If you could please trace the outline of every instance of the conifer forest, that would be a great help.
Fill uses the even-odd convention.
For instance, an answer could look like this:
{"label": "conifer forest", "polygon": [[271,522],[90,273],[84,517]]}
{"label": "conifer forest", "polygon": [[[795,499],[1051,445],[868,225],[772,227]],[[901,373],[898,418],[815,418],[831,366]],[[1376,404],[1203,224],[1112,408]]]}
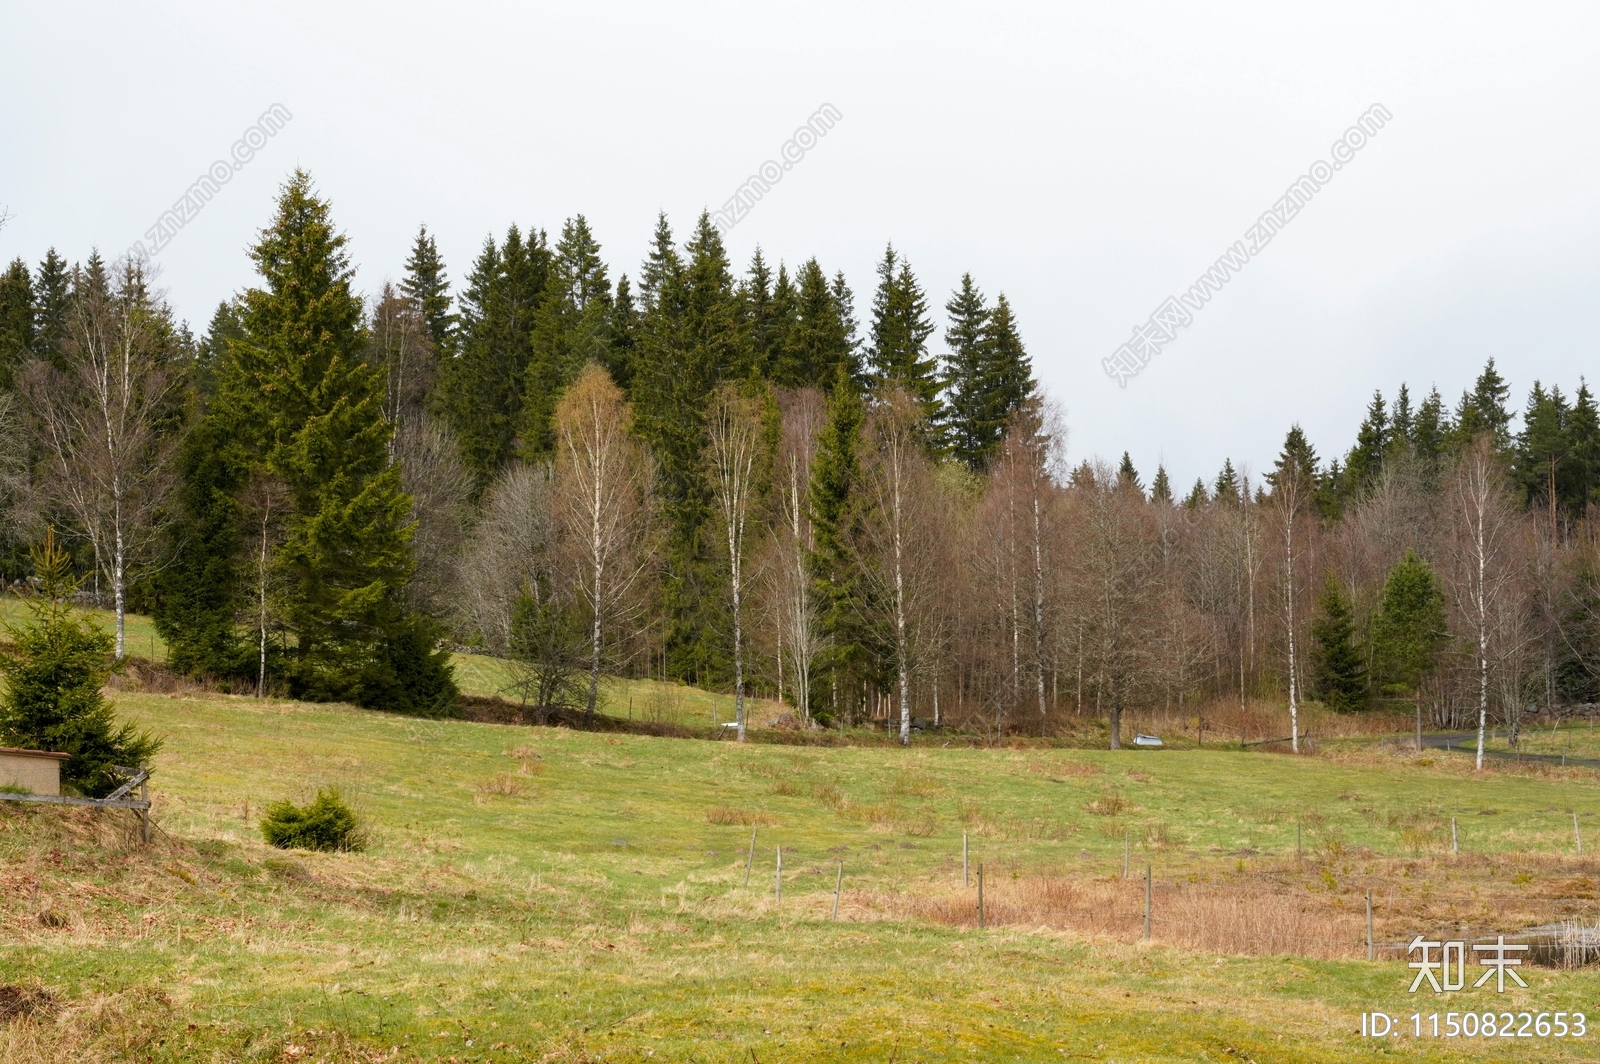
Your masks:
{"label": "conifer forest", "polygon": [[659,219],[642,263],[609,260],[583,217],[526,220],[486,239],[471,263],[446,263],[423,225],[393,285],[356,291],[353,248],[310,173],[288,175],[249,250],[257,279],[220,306],[198,334],[177,319],[137,258],[109,260],[89,248],[11,263],[0,278],[0,426],[6,579],[30,579],[29,546],[54,528],[84,579],[82,594],[117,613],[116,656],[127,653],[121,617],[151,613],[177,671],[235,690],[446,717],[458,698],[449,656],[468,649],[508,660],[522,704],[594,712],[600,686],[614,676],[661,678],[783,703],[792,727],[962,728],[991,735],[1050,735],[1098,721],[1111,748],[1129,741],[1123,715],[1159,711],[1201,721],[1208,707],[1271,701],[1356,714],[1385,709],[1415,714],[1418,728],[1518,727],[1526,716],[1600,701],[1600,416],[1586,380],[1507,382],[1492,361],[1455,382],[1380,382],[1343,452],[1320,456],[1292,422],[1269,468],[1230,461],[1190,486],[1130,462],[1068,454],[1071,396],[1048,395],[1035,381],[1022,323],[1004,296],[968,274],[951,293],[928,292],[907,257],[888,245],[872,278],[848,278],[797,248],[765,249],[732,263],[712,219]]}

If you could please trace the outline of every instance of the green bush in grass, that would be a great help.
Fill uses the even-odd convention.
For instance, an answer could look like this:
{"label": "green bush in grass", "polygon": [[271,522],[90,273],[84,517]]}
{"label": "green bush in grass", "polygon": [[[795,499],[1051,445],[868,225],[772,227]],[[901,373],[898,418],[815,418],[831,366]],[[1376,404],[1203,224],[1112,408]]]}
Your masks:
{"label": "green bush in grass", "polygon": [[302,808],[285,799],[269,806],[261,826],[264,838],[270,845],[280,848],[331,851],[356,851],[364,848],[364,841],[354,814],[345,803],[336,789],[319,789],[314,801]]}

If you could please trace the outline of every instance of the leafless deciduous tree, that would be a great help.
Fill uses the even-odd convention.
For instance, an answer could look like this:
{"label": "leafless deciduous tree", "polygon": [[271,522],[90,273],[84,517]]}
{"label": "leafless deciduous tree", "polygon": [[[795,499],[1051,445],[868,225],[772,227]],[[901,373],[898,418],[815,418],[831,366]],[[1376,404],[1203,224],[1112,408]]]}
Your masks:
{"label": "leafless deciduous tree", "polygon": [[1148,661],[1151,650],[1155,602],[1153,573],[1158,547],[1146,505],[1137,488],[1120,482],[1109,466],[1101,465],[1089,476],[1080,476],[1071,496],[1078,552],[1075,593],[1084,601],[1087,649],[1098,701],[1102,698],[1110,722],[1110,749],[1120,749],[1122,712],[1146,696],[1149,679]]}
{"label": "leafless deciduous tree", "polygon": [[246,546],[254,573],[256,588],[254,616],[250,619],[257,631],[258,667],[257,698],[264,697],[267,683],[269,638],[276,619],[272,605],[274,597],[274,571],[271,561],[273,551],[283,541],[285,521],[292,511],[292,504],[285,486],[276,478],[266,474],[258,474],[247,485],[239,500],[249,527]]}
{"label": "leafless deciduous tree", "polygon": [[464,548],[459,573],[458,623],[466,632],[481,639],[491,653],[504,657],[510,650],[513,624],[518,598],[525,592],[540,600],[553,590],[554,516],[553,472],[548,465],[515,463],[507,467],[485,492],[480,516]]}
{"label": "leafless deciduous tree", "polygon": [[1515,517],[1507,491],[1504,472],[1487,437],[1474,441],[1459,458],[1451,485],[1452,564],[1448,572],[1455,602],[1474,645],[1477,677],[1477,768],[1482,769],[1489,708],[1492,656],[1498,648],[1492,645],[1499,624],[1503,623],[1506,596],[1514,577],[1514,563],[1509,553]]}
{"label": "leafless deciduous tree", "polygon": [[157,538],[162,505],[168,494],[175,436],[166,430],[180,378],[178,350],[166,310],[149,291],[138,264],[123,264],[114,290],[87,289],[73,300],[63,369],[41,361],[29,365],[23,384],[49,470],[42,483],[52,502],[70,514],[93,547],[98,566],[112,588],[116,618],[116,655],[119,660],[126,654],[126,590],[131,568],[147,560]]}
{"label": "leafless deciduous tree", "polygon": [[729,568],[732,613],[735,703],[738,742],[746,739],[744,632],[745,567],[747,550],[747,526],[756,502],[759,478],[764,475],[762,410],[759,402],[734,383],[721,385],[712,395],[706,424],[707,452],[714,495],[722,521]]}
{"label": "leafless deciduous tree", "polygon": [[631,417],[623,396],[604,369],[591,362],[563,396],[556,410],[556,508],[559,532],[576,559],[573,583],[589,615],[590,667],[586,714],[594,716],[606,641],[616,638],[611,626],[623,627],[638,611],[642,577],[651,562],[646,546],[650,533],[650,466],[646,455],[631,433]]}
{"label": "leafless deciduous tree", "polygon": [[806,562],[807,552],[815,549],[807,497],[818,434],[826,417],[820,393],[814,388],[779,393],[782,433],[774,478],[773,497],[777,511],[770,527],[770,565],[766,567],[767,587],[778,629],[776,656],[778,688],[782,699],[785,660],[789,663],[796,706],[802,718],[809,719],[811,707],[811,672],[822,641],[820,619]]}
{"label": "leafless deciduous tree", "polygon": [[934,607],[936,511],[933,477],[923,448],[926,432],[916,401],[901,389],[892,389],[878,399],[868,418],[866,469],[876,519],[867,523],[874,564],[867,569],[881,590],[876,597],[888,604],[893,635],[900,743],[909,746],[912,720],[911,693],[914,648],[919,644],[925,616]]}
{"label": "leafless deciduous tree", "polygon": [[470,514],[471,477],[463,464],[455,440],[445,428],[418,410],[400,423],[392,445],[394,460],[400,464],[403,489],[413,500],[411,517],[415,524],[411,545],[416,567],[405,591],[412,607],[440,618],[451,614],[457,605],[452,601],[459,579],[456,574]]}

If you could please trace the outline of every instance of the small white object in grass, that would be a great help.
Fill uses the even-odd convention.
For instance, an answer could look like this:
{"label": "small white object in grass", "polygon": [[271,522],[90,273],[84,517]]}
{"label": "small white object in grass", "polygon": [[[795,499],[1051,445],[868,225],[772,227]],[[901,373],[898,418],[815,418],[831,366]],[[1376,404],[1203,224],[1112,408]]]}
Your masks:
{"label": "small white object in grass", "polygon": [[1162,748],[1165,745],[1159,737],[1141,734],[1136,734],[1134,741],[1134,745],[1140,747]]}

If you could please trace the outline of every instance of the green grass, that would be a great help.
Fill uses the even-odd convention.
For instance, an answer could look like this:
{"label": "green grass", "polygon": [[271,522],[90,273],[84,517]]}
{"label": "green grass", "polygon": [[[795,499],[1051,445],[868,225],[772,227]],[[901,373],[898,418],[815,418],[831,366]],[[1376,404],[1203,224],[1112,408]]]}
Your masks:
{"label": "green grass", "polygon": [[[1337,1060],[1373,1052],[1355,1036],[1363,1009],[1413,1010],[1404,964],[1207,955],[1022,925],[980,931],[903,915],[893,900],[935,893],[959,897],[961,834],[995,877],[1040,870],[1102,882],[1121,872],[1125,836],[1160,879],[1278,873],[1300,827],[1307,852],[1324,854],[1293,881],[1345,904],[1371,869],[1391,869],[1401,890],[1430,890],[1447,817],[1458,817],[1476,875],[1508,880],[1518,861],[1539,853],[1557,876],[1592,881],[1598,869],[1571,857],[1571,809],[1596,824],[1600,787],[1587,769],[1549,775],[1497,770],[1475,779],[1457,759],[1398,757],[1360,750],[1313,758],[1221,751],[1109,752],[985,749],[787,748],[417,720],[335,706],[118,692],[125,716],[167,737],[155,774],[157,844],[141,851],[92,830],[92,815],[0,808],[0,982],[35,982],[101,1016],[141,1015],[145,1027],[101,1019],[70,1038],[51,1027],[56,1053],[104,1060],[115,1047],[152,1060],[303,1059],[370,1060],[392,1047],[409,1060]],[[365,854],[283,854],[262,844],[256,825],[268,801],[306,798],[329,785],[350,797],[371,833]],[[1518,998],[1461,994],[1450,1007],[1584,1008],[1600,990],[1596,973],[1536,971]],[[1399,1041],[1387,1050],[1415,1060],[1479,1056],[1477,1045]],[[0,1062],[63,1058],[28,1055],[17,1030],[0,1034]],[[743,886],[751,827],[711,819],[763,820],[750,888]],[[837,860],[845,863],[846,919],[828,920]],[[1586,1045],[1548,1043],[1539,1059],[1586,1059]],[[774,844],[784,846],[784,897],[772,899]],[[44,927],[44,910],[68,914],[66,929]]]}

